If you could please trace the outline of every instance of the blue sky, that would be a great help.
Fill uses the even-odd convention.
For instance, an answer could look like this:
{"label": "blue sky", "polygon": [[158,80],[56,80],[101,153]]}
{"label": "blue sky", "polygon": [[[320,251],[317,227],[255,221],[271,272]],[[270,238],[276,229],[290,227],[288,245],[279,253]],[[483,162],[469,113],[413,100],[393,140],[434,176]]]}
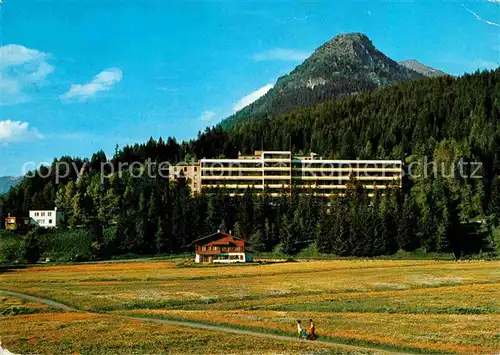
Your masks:
{"label": "blue sky", "polygon": [[290,71],[317,47],[339,33],[364,32],[370,37],[377,48],[395,60],[414,58],[426,64],[456,75],[482,68],[496,68],[500,60],[500,1],[451,2],[447,1],[409,2],[384,1],[250,2],[246,1],[86,0],[3,0],[0,10],[0,175],[20,175],[25,162],[40,163],[64,155],[85,157],[100,149],[111,155],[115,146],[146,141],[149,137],[174,136],[179,140],[192,138],[206,126],[215,124],[268,90],[280,76]]}

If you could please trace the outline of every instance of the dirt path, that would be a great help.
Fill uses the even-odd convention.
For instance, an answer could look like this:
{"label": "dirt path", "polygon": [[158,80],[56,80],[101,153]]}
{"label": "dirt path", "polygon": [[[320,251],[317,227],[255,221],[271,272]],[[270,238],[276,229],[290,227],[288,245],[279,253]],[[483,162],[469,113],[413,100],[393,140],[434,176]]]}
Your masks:
{"label": "dirt path", "polygon": [[[292,337],[252,331],[226,327],[209,325],[201,323],[160,319],[143,317],[114,315],[113,316],[128,319],[170,325],[180,327],[185,327],[228,333],[244,335],[290,342],[297,342],[298,340]],[[301,342],[308,344],[314,344],[346,350],[364,352],[372,354],[385,354],[389,355],[400,354],[410,354],[396,351],[350,345],[321,340],[313,341],[304,340]],[[82,312],[82,311],[59,302],[46,298],[42,298],[21,293],[9,291],[0,290],[0,295],[4,295],[16,297],[35,302],[43,303],[52,307],[68,311]]]}
{"label": "dirt path", "polygon": [[69,311],[77,311],[77,309],[73,308],[70,307],[66,305],[50,299],[45,298],[41,298],[25,294],[16,292],[1,290],[0,291],[0,295],[4,295],[16,297],[24,299],[29,301],[41,303],[48,305],[52,307],[61,309]]}

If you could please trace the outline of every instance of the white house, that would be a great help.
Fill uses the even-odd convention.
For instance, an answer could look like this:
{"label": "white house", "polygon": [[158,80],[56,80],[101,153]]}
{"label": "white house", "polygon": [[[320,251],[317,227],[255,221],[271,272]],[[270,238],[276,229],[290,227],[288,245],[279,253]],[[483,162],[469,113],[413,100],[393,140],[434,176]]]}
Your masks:
{"label": "white house", "polygon": [[50,228],[59,227],[64,221],[64,214],[62,211],[58,211],[56,207],[54,210],[29,210],[29,217],[36,222],[38,226],[46,228]]}

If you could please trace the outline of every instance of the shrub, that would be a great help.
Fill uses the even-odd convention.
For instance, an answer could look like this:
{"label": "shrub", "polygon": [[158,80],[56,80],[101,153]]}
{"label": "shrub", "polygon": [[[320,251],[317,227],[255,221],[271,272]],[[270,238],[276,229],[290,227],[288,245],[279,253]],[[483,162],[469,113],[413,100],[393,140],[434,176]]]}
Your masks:
{"label": "shrub", "polygon": [[97,252],[96,247],[93,243],[92,238],[88,231],[83,229],[69,229],[67,230],[56,230],[48,232],[41,237],[41,243],[43,252],[41,257],[56,261],[62,262],[73,261],[82,261],[95,260]]}
{"label": "shrub", "polygon": [[13,237],[15,238],[2,239],[0,243],[0,263],[10,264],[15,263],[19,263],[24,262],[24,256],[23,239],[20,237]]}

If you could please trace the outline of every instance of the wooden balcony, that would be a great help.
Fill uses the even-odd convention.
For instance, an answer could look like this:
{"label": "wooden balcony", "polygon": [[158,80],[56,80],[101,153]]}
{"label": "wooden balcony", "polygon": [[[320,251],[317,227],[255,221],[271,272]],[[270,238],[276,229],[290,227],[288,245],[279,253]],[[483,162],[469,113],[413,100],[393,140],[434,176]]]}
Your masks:
{"label": "wooden balcony", "polygon": [[215,255],[223,253],[245,253],[244,248],[236,247],[216,247],[212,248],[208,247],[204,250],[203,247],[199,247],[196,249],[196,253],[202,255]]}

